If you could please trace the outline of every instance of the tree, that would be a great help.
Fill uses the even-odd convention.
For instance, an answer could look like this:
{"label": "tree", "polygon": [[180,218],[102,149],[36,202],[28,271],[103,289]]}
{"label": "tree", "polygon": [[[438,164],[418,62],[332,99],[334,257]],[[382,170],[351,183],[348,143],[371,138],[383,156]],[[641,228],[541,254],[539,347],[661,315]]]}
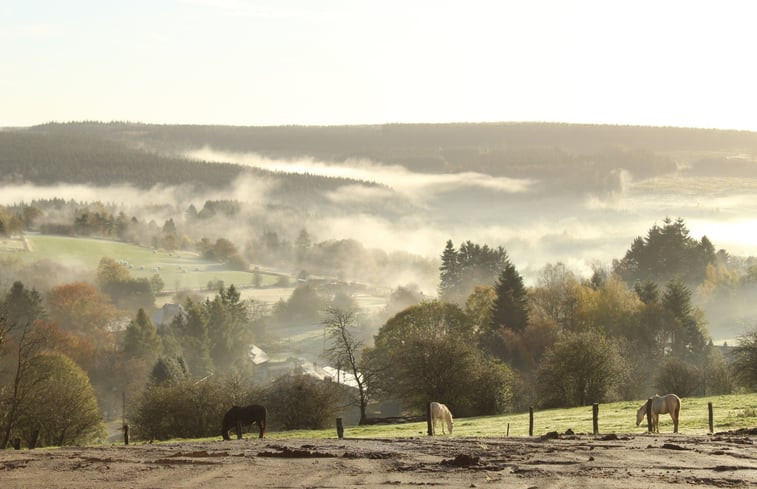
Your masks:
{"label": "tree", "polygon": [[374,382],[368,385],[370,392],[381,392],[387,397],[399,400],[413,410],[422,411],[430,399],[443,399],[458,415],[492,414],[506,408],[510,401],[512,381],[510,370],[504,365],[485,356],[476,346],[474,326],[462,310],[454,304],[431,301],[407,308],[389,320],[379,331],[375,338],[375,346],[365,352],[366,362],[375,368]]}
{"label": "tree", "polygon": [[593,331],[578,333],[567,333],[546,352],[538,371],[537,388],[540,406],[547,407],[583,406],[596,402],[602,402],[614,399],[614,392],[625,377],[625,368],[616,344],[601,333]]}
{"label": "tree", "polygon": [[275,304],[273,310],[273,320],[283,326],[287,326],[300,324],[316,324],[321,321],[320,315],[325,303],[324,299],[320,297],[314,286],[306,284],[295,288],[290,297],[286,301],[282,300]]}
{"label": "tree", "polygon": [[170,328],[175,338],[177,338],[181,347],[188,371],[195,377],[204,377],[213,372],[214,368],[210,353],[210,342],[207,323],[207,313],[203,305],[188,298],[184,305],[185,314],[177,314],[170,323]]}
{"label": "tree", "polygon": [[693,365],[679,358],[669,358],[665,359],[655,375],[655,387],[662,392],[671,393],[675,393],[681,397],[685,397],[704,394],[702,387],[702,381],[699,370]]}
{"label": "tree", "polygon": [[757,327],[741,337],[738,344],[734,349],[733,356],[733,361],[731,367],[734,375],[738,383],[742,386],[753,391],[757,391]]}
{"label": "tree", "polygon": [[215,367],[223,370],[227,369],[237,361],[246,360],[246,355],[253,340],[248,313],[245,303],[240,300],[240,295],[233,284],[226,288],[221,287],[218,293],[213,300],[207,299],[203,305],[207,315],[207,328],[210,347],[210,354]]}
{"label": "tree", "polygon": [[529,302],[530,308],[535,311],[541,310],[543,314],[552,319],[563,328],[572,329],[571,325],[575,322],[576,290],[580,285],[574,273],[567,268],[562,262],[556,264],[547,264],[538,277],[536,287],[532,290]]}
{"label": "tree", "polygon": [[110,257],[102,257],[98,265],[96,283],[102,291],[108,284],[122,282],[130,280],[131,276],[128,268]]}
{"label": "tree", "polygon": [[[7,447],[12,431],[16,425],[22,412],[24,403],[30,388],[29,381],[31,366],[36,355],[40,352],[44,345],[44,338],[34,333],[34,325],[40,319],[44,318],[45,313],[40,296],[35,289],[30,290],[25,288],[21,282],[15,282],[3,302],[3,308],[6,314],[5,320],[10,325],[6,327],[10,333],[9,340],[13,344],[12,372],[11,385],[7,390],[7,395],[0,399],[4,411],[0,417],[2,421],[2,434],[0,440],[0,450]],[[6,389],[0,389],[1,394]]]}
{"label": "tree", "polygon": [[455,250],[453,244],[448,240],[442,256],[442,264],[440,268],[440,275],[439,298],[444,301],[462,305],[476,285],[492,285],[496,280],[498,275],[509,262],[506,251],[501,247],[495,249],[480,245],[467,241],[460,245],[459,249]]}
{"label": "tree", "polygon": [[486,330],[491,322],[493,309],[493,305],[497,297],[494,288],[490,286],[477,286],[466,301],[465,308],[466,315],[468,316],[475,326],[476,331],[479,332]]}
{"label": "tree", "polygon": [[298,264],[302,265],[306,261],[309,251],[312,246],[312,241],[310,235],[305,228],[301,229],[295,242],[296,258]]}
{"label": "tree", "polygon": [[479,341],[482,349],[520,369],[525,366],[525,352],[518,352],[517,346],[528,324],[528,308],[527,295],[522,278],[508,260],[494,287],[495,297],[492,307],[489,324],[481,333]]}
{"label": "tree", "polygon": [[701,317],[701,312],[694,308],[691,303],[691,291],[679,280],[673,280],[667,285],[661,301],[664,309],[668,314],[667,330],[670,334],[670,341],[671,355],[688,361],[700,360],[705,352],[706,338],[702,329],[703,321]]}
{"label": "tree", "polygon": [[280,425],[284,430],[301,429],[323,429],[331,425],[335,416],[340,400],[339,386],[335,383],[322,381],[305,375],[296,374],[281,376],[267,388],[264,396],[271,419],[269,424]]}
{"label": "tree", "polygon": [[[95,394],[86,373],[69,358],[59,353],[43,353],[33,358],[29,368],[29,390],[24,399],[22,413],[13,432],[22,434],[29,444],[35,439],[38,446],[54,445],[58,446],[89,443],[96,441],[104,435],[104,429]],[[37,429],[39,437],[34,436]]]}
{"label": "tree", "polygon": [[448,240],[441,258],[439,296],[440,300],[451,302],[456,292],[460,285],[460,278],[457,253],[451,240]]}
{"label": "tree", "polygon": [[132,278],[128,268],[109,257],[103,257],[98,266],[96,283],[99,288],[110,297],[114,304],[124,309],[136,309],[140,307],[150,307],[154,304],[155,295],[150,281],[146,278]]}
{"label": "tree", "polygon": [[63,330],[69,331],[88,339],[99,346],[111,343],[111,334],[108,327],[118,314],[109,297],[97,290],[93,285],[83,282],[76,282],[53,287],[47,295],[47,305],[50,318],[59,324]]}
{"label": "tree", "polygon": [[166,385],[178,383],[189,378],[189,373],[182,357],[162,357],[157,360],[150,375],[150,382],[155,385]]}
{"label": "tree", "polygon": [[137,313],[135,319],[130,322],[125,331],[123,350],[128,356],[143,358],[149,365],[153,364],[160,354],[162,350],[162,343],[155,327],[145,312],[141,307]]}
{"label": "tree", "polygon": [[494,288],[496,297],[492,307],[491,327],[505,327],[521,333],[526,329],[528,322],[528,305],[526,289],[523,284],[523,279],[512,264],[508,261],[501,273]]}
{"label": "tree", "polygon": [[679,218],[674,221],[668,217],[664,219],[662,226],[654,225],[645,238],[636,237],[623,259],[614,263],[614,270],[629,284],[639,281],[651,280],[657,283],[663,283],[677,278],[688,284],[700,284],[705,278],[707,265],[716,261],[714,246],[705,235],[700,242],[691,237],[683,219]]}
{"label": "tree", "polygon": [[336,308],[329,308],[323,324],[331,336],[331,344],[325,352],[325,356],[340,370],[344,369],[351,374],[357,385],[357,393],[356,404],[360,410],[360,417],[359,424],[364,424],[367,419],[366,409],[370,398],[367,387],[371,381],[374,374],[370,364],[363,361],[362,355],[365,345],[353,332],[357,325],[357,313],[353,310],[344,310]]}

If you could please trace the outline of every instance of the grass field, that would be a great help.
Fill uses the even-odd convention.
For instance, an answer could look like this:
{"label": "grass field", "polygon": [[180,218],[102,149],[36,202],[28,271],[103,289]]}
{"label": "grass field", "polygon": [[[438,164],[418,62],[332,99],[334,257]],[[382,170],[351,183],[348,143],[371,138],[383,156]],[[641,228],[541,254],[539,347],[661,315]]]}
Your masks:
{"label": "grass field", "polygon": [[[157,273],[165,283],[164,291],[173,291],[183,289],[200,290],[206,288],[208,282],[222,280],[227,286],[231,284],[240,287],[252,286],[254,282],[254,273],[224,269],[222,265],[202,259],[195,253],[183,251],[168,252],[164,250],[156,250],[125,243],[106,240],[30,234],[27,238],[30,246],[30,251],[19,251],[24,247],[17,244],[21,241],[6,240],[5,246],[0,247],[0,254],[11,254],[26,261],[48,260],[87,270],[94,274],[101,257],[108,257],[128,263],[131,274],[136,278],[148,278]],[[265,272],[260,272],[260,285],[265,288],[277,282],[279,275]]]}
{"label": "grass field", "polygon": [[[757,427],[757,393],[751,394],[719,396],[703,398],[683,398],[679,432],[683,434],[700,435],[708,433],[708,401],[713,403],[714,432]],[[508,430],[510,436],[528,436],[529,414],[525,413],[456,419],[452,437],[505,436]],[[535,436],[554,431],[563,433],[570,428],[576,433],[592,433],[592,406],[574,408],[534,411],[534,425],[533,432]],[[636,428],[636,411],[644,402],[640,400],[635,402],[620,402],[599,405],[598,425],[600,433],[643,433],[647,431],[646,419]],[[426,436],[426,422],[383,426],[345,427],[345,436],[374,438],[418,436]],[[270,433],[270,438],[306,438],[335,437],[334,429],[316,431],[302,430]],[[660,415],[660,431],[672,433],[673,425],[669,415]]]}
{"label": "grass field", "polygon": [[[683,398],[679,430],[680,435],[705,435],[709,432],[708,421],[708,402],[713,403],[713,423],[715,432],[757,427],[757,393],[696,398]],[[509,423],[509,437],[528,437],[529,413],[525,413],[465,418],[456,418],[452,437],[505,437],[508,433]],[[534,437],[553,431],[563,434],[569,429],[578,434],[593,434],[592,406],[534,411]],[[645,401],[640,400],[603,404],[599,406],[598,425],[600,434],[642,434],[647,432],[646,418],[638,428],[636,422],[636,411]],[[345,426],[345,438],[391,438],[427,436],[426,422],[390,425]],[[319,439],[336,437],[336,427],[332,429],[310,430],[270,431],[265,436],[271,439]],[[673,424],[669,415],[660,415],[660,432],[672,434]],[[220,437],[199,439],[205,441],[216,440]]]}

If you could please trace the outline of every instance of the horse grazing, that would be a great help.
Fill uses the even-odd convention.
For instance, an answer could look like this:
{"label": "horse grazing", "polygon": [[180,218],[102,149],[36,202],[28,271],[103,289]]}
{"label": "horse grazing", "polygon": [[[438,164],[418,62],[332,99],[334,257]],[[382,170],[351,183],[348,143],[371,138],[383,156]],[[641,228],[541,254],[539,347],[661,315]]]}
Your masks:
{"label": "horse grazing", "polygon": [[679,419],[681,404],[680,398],[674,394],[669,394],[662,396],[656,395],[648,400],[647,402],[641,406],[637,412],[637,425],[638,427],[646,414],[647,403],[651,402],[651,408],[653,431],[659,433],[659,414],[665,414],[669,413],[674,423],[674,433],[678,432]]}
{"label": "horse grazing", "polygon": [[267,412],[265,407],[258,405],[251,405],[243,407],[234,406],[224,415],[222,426],[222,436],[224,440],[230,440],[229,431],[232,427],[236,427],[237,439],[242,439],[242,426],[250,426],[251,429],[253,423],[257,423],[259,430],[259,438],[263,438],[265,433]]}
{"label": "horse grazing", "polygon": [[435,402],[431,402],[430,407],[430,412],[432,424],[432,435],[436,435],[436,426],[437,422],[442,422],[442,433],[445,434],[444,425],[446,424],[450,434],[452,433],[454,425],[453,417],[450,411],[445,404]]}

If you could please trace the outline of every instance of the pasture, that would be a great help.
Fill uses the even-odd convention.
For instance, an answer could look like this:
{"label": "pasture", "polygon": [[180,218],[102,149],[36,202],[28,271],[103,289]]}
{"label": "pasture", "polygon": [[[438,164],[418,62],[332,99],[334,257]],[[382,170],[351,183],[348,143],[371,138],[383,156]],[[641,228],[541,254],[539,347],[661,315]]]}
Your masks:
{"label": "pasture", "polygon": [[[99,239],[30,234],[26,236],[30,248],[24,252],[20,240],[5,240],[7,245],[0,248],[0,254],[11,254],[27,262],[49,260],[79,270],[93,278],[101,257],[109,257],[125,264],[134,278],[149,278],[158,273],[165,285],[164,292],[170,292],[184,289],[197,290],[205,290],[209,282],[223,281],[227,286],[233,284],[238,288],[251,287],[255,284],[255,274],[251,272],[231,270],[218,263],[202,259],[197,253],[186,251],[168,251],[160,249],[155,250],[126,243]],[[260,287],[269,287],[277,283],[281,275],[262,270],[259,274]]]}
{"label": "pasture", "polygon": [[[692,398],[682,398],[679,435],[706,435],[708,431],[708,401],[713,404],[713,416],[714,432],[718,432],[757,427],[757,393]],[[452,438],[485,437],[506,437],[509,422],[509,437],[528,437],[529,412],[455,419]],[[538,436],[555,431],[561,434],[570,429],[577,434],[593,434],[592,405],[582,407],[542,410],[535,410],[533,434]],[[636,422],[636,411],[646,400],[599,404],[599,434],[647,434],[646,418],[638,428]],[[427,436],[427,424],[423,422],[383,425],[345,426],[344,438],[401,438]],[[265,437],[273,439],[320,439],[336,437],[336,425],[332,428],[321,430],[268,431]],[[670,415],[660,415],[660,434],[672,435],[673,425]],[[449,405],[450,410],[454,416],[454,406]],[[252,436],[246,432],[245,438]]]}

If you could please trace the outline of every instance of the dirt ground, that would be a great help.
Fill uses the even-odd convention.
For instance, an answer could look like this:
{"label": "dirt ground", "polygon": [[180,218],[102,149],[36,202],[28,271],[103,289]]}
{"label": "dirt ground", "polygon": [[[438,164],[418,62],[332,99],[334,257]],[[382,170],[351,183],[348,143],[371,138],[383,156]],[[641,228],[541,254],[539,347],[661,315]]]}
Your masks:
{"label": "dirt ground", "polygon": [[757,487],[757,429],[705,436],[661,434],[591,436],[587,435],[557,435],[528,438],[470,438],[428,437],[385,439],[351,439],[287,440],[246,438],[242,440],[99,447],[75,447],[47,450],[0,451],[0,486],[4,488],[273,488],[318,488],[355,487],[376,488],[425,486],[459,488],[492,487],[523,488],[584,488]]}

